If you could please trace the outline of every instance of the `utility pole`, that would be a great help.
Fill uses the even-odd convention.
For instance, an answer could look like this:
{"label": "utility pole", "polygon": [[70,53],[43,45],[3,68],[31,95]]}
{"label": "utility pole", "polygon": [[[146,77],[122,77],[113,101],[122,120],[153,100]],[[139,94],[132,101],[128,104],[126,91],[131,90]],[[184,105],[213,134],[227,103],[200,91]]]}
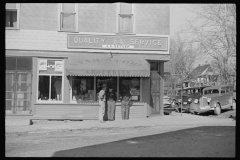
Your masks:
{"label": "utility pole", "polygon": [[183,76],[182,75],[184,74],[171,74],[174,76],[181,76],[181,117],[182,115],[182,102],[183,104],[182,99],[183,85]]}

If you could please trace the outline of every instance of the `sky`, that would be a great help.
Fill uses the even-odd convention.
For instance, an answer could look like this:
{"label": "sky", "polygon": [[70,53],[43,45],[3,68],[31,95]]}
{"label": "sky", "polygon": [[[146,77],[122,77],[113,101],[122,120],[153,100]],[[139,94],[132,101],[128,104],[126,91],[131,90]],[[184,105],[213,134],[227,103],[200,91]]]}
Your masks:
{"label": "sky", "polygon": [[[195,16],[195,14],[191,12],[184,8],[184,7],[188,7],[192,8],[192,5],[198,5],[196,4],[183,4],[185,3],[177,4],[178,3],[174,4],[172,4],[174,3],[170,4],[170,36],[172,36],[173,37],[176,32],[179,31],[184,28],[187,24],[187,20],[193,19]],[[207,60],[209,64],[211,59],[209,56],[205,55],[199,55],[196,60],[194,67],[198,66],[199,64],[202,65],[206,63]]]}
{"label": "sky", "polygon": [[185,26],[187,22],[185,21],[189,19],[190,19],[194,17],[194,14],[187,10],[182,7],[189,7],[190,4],[170,4],[170,35],[174,35],[174,34]]}

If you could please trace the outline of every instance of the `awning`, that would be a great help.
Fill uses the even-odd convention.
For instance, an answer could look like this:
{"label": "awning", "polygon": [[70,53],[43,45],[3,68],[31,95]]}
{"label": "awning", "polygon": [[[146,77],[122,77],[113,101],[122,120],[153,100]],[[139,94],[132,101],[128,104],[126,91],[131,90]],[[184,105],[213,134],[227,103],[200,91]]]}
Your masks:
{"label": "awning", "polygon": [[69,76],[109,76],[130,77],[149,77],[150,75],[150,67],[148,63],[145,59],[135,58],[137,59],[127,59],[127,57],[123,58],[118,58],[120,57],[114,58],[108,58],[94,57],[92,56],[84,57],[78,56],[80,57],[70,57],[68,58],[68,62],[66,68],[66,75]]}

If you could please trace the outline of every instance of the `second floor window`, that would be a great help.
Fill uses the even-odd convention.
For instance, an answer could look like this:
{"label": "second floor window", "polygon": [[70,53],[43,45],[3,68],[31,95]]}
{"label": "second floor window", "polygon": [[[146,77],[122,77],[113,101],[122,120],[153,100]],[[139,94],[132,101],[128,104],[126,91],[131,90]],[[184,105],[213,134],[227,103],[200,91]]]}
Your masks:
{"label": "second floor window", "polygon": [[132,8],[132,4],[130,3],[120,3],[119,21],[119,25],[118,28],[119,26],[118,32],[121,33],[133,33],[133,19]]}
{"label": "second floor window", "polygon": [[8,29],[18,29],[19,27],[19,15],[20,7],[18,3],[6,3],[6,8],[5,27]]}
{"label": "second floor window", "polygon": [[75,3],[62,3],[60,6],[60,30],[63,31],[77,31],[77,8]]}

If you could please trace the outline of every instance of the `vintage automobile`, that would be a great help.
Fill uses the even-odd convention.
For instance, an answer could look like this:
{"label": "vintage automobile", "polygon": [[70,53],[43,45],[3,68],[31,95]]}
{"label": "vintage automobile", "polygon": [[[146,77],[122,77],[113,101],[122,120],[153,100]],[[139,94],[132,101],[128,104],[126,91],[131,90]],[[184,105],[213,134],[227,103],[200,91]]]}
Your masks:
{"label": "vintage automobile", "polygon": [[214,114],[217,115],[221,114],[221,110],[224,109],[230,108],[233,110],[237,109],[236,108],[236,99],[233,94],[233,87],[230,85],[218,85],[220,86],[215,86],[207,87],[203,89],[203,93],[201,97],[194,99],[194,100],[190,105],[190,112],[193,113],[197,114],[206,112],[210,111],[214,111]]}
{"label": "vintage automobile", "polygon": [[176,109],[179,113],[181,110],[181,102],[182,104],[182,110],[186,112],[189,112],[190,110],[190,105],[194,99],[195,99],[199,98],[202,94],[202,90],[207,87],[209,86],[202,86],[200,87],[194,87],[186,88],[182,90],[182,100],[181,97],[181,90],[179,90],[177,95],[171,97],[171,103],[172,107]]}

